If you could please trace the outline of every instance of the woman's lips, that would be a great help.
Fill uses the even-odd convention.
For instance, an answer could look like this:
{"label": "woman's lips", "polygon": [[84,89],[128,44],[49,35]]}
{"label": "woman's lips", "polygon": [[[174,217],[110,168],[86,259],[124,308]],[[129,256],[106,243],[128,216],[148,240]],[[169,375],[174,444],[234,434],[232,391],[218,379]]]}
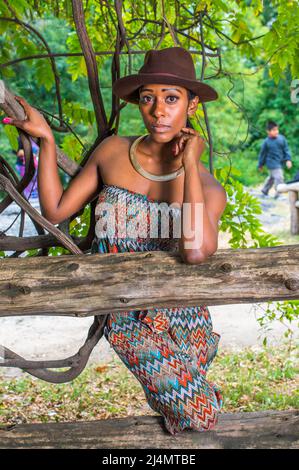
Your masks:
{"label": "woman's lips", "polygon": [[152,128],[155,132],[159,133],[168,131],[170,128],[170,126],[152,126]]}

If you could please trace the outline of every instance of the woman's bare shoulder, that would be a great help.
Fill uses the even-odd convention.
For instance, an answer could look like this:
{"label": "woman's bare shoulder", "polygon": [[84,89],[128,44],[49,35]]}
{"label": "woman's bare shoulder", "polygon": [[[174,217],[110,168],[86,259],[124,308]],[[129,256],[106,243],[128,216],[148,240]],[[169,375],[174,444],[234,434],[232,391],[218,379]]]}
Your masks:
{"label": "woman's bare shoulder", "polygon": [[227,202],[227,194],[225,189],[223,186],[213,175],[209,174],[209,175],[205,174],[205,176],[203,179],[203,189],[205,197],[208,202],[214,204],[214,202],[219,205],[224,208]]}
{"label": "woman's bare shoulder", "polygon": [[124,136],[113,134],[113,135],[106,137],[96,148],[94,152],[96,156],[99,163],[106,158],[110,158],[116,155],[119,155],[122,150],[126,151],[128,147],[134,139],[139,136]]}
{"label": "woman's bare shoulder", "polygon": [[206,194],[215,191],[224,195],[226,194],[226,192],[223,186],[210,172],[210,171],[201,164],[200,164],[199,168],[201,175],[202,181]]}

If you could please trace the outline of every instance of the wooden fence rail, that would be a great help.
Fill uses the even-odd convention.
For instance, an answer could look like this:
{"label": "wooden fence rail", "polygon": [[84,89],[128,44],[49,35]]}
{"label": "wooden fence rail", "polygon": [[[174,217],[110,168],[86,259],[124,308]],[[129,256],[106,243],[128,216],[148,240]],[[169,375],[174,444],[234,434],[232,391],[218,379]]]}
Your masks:
{"label": "wooden fence rail", "polygon": [[188,265],[182,262],[179,254],[164,252],[119,253],[28,258],[8,259],[1,260],[0,279],[0,316],[25,315],[63,315],[80,317],[100,315],[132,309],[140,310],[155,307],[193,306],[202,304],[217,305],[260,302],[270,300],[290,300],[299,299],[299,252],[298,245],[284,245],[272,247],[252,249],[221,249],[206,261],[198,265]]}
{"label": "wooden fence rail", "polygon": [[215,449],[274,448],[284,448],[289,449],[298,448],[298,411],[294,410],[278,411],[271,410],[260,412],[221,413],[215,430],[200,432],[193,430],[186,430],[176,436],[172,436],[164,429],[162,416],[141,416],[90,421],[47,423],[21,424],[0,427],[0,448],[17,448],[28,449],[57,448],[116,449],[200,449],[211,448]]}

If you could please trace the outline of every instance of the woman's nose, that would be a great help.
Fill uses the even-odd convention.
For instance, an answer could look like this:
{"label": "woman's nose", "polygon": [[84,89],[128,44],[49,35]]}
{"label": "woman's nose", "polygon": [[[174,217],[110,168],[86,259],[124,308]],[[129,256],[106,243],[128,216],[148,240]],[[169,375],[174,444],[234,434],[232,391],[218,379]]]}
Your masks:
{"label": "woman's nose", "polygon": [[156,100],[156,101],[153,106],[152,111],[153,114],[157,116],[164,115],[165,113],[164,105],[162,101]]}

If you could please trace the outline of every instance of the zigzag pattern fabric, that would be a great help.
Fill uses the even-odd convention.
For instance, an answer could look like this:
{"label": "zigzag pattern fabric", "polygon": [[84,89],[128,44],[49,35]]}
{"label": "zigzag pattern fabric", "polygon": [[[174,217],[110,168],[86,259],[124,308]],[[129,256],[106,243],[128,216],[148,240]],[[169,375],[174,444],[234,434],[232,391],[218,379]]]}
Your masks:
{"label": "zigzag pattern fabric", "polygon": [[[217,353],[220,335],[213,330],[211,315],[206,305],[190,307],[156,308],[141,310],[131,310],[121,313],[112,313],[107,316],[104,332],[105,337],[111,346],[142,386],[149,406],[156,412],[163,416],[165,426],[168,432],[174,435],[187,428],[191,428],[201,432],[213,429],[217,423],[220,410],[223,406],[223,397],[221,389],[214,383],[207,380],[206,375],[209,367]],[[178,238],[150,238],[148,231],[145,237],[134,238],[130,237],[121,238],[116,231],[112,236],[103,233],[94,237],[91,253],[103,253],[164,250],[169,251],[178,251]],[[115,210],[114,214],[118,220],[122,217],[121,210],[129,212],[133,219],[142,213],[148,221],[155,208],[159,214],[158,206],[162,202],[133,191],[113,185],[104,185],[97,202],[108,202],[116,209],[119,199],[126,203],[125,209],[118,206],[119,211]],[[171,234],[176,218],[180,218],[180,209],[174,209],[169,221]],[[96,222],[105,216],[108,226],[111,220],[105,211],[96,214]],[[158,224],[161,224],[161,218],[158,213]]]}

